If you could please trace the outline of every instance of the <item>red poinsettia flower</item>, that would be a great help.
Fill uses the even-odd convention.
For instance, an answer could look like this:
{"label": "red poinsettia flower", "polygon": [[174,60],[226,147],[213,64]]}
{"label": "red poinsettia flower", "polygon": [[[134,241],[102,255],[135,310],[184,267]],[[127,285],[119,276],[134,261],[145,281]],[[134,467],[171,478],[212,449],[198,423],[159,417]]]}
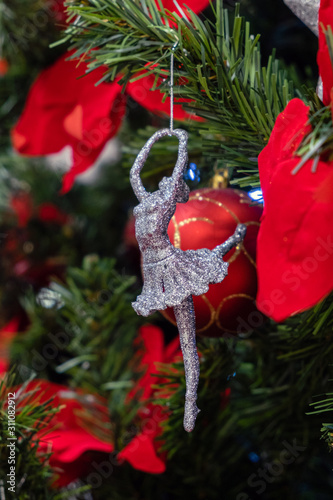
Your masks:
{"label": "red poinsettia flower", "polygon": [[[65,486],[76,479],[86,477],[91,472],[98,472],[98,464],[101,457],[104,464],[114,451],[114,446],[111,433],[108,428],[109,416],[106,401],[102,398],[86,394],[82,391],[73,391],[61,385],[51,383],[44,380],[36,380],[28,384],[26,391],[36,391],[33,397],[33,404],[40,404],[52,398],[52,406],[61,408],[59,412],[53,416],[47,426],[39,431],[36,437],[39,441],[39,449],[41,453],[51,453],[50,464],[57,475],[56,482],[57,487]],[[164,472],[166,457],[158,452],[156,440],[161,434],[160,423],[167,417],[163,408],[147,402],[146,406],[139,412],[137,424],[140,430],[124,447],[117,456],[118,464],[126,461],[134,468],[147,473],[158,474]],[[151,375],[158,372],[158,362],[173,362],[180,353],[179,342],[178,338],[165,347],[163,339],[163,333],[159,328],[152,326],[145,326],[140,330],[139,335],[143,342],[143,350],[142,367],[146,370],[132,395],[140,393],[141,401],[148,401],[153,394],[153,386],[156,382],[156,378]],[[22,400],[21,407],[25,405],[28,401]]]}
{"label": "red poinsettia flower", "polygon": [[326,39],[326,32],[329,26],[333,33],[333,2],[330,0],[321,0],[319,10],[319,15],[318,19],[319,23],[319,48],[317,56],[317,61],[319,69],[319,73],[322,79],[323,85],[323,101],[326,106],[331,102],[331,90],[333,86],[333,73],[332,64]]}
{"label": "red poinsettia flower", "polygon": [[125,99],[117,82],[94,85],[103,76],[104,70],[100,68],[80,78],[84,73],[87,67],[83,61],[79,66],[77,61],[67,61],[68,53],[59,59],[55,64],[42,72],[33,85],[28,96],[25,108],[17,124],[11,133],[14,146],[18,152],[24,155],[40,156],[58,152],[68,145],[72,146],[73,154],[73,161],[71,170],[65,174],[63,184],[63,192],[67,192],[71,187],[76,176],[84,171],[94,163],[108,140],[116,134],[121,124],[125,111]]}
{"label": "red poinsettia flower", "polygon": [[[160,425],[167,417],[166,409],[148,402],[140,412],[140,431],[123,450],[119,453],[119,459],[126,460],[135,468],[142,471],[156,474],[164,472],[166,468],[166,455],[158,453],[158,448],[157,441],[161,434],[162,430]],[[165,346],[163,333],[161,329],[152,325],[146,325],[139,330],[139,338],[143,343],[142,359],[141,366],[146,370],[129,396],[139,395],[141,401],[149,401],[152,397],[154,393],[154,386],[158,380],[153,376],[159,372],[159,363],[166,363],[171,364],[181,357],[179,338],[175,338],[168,346]]]}
{"label": "red poinsettia flower", "polygon": [[259,170],[264,202],[264,209],[258,237],[257,250],[258,288],[257,305],[260,310],[278,322],[292,315],[315,305],[333,289],[333,201],[332,197],[333,187],[333,162],[319,160],[315,172],[312,171],[313,160],[308,160],[294,176],[293,171],[302,159],[295,154],[304,136],[310,132],[311,128],[308,122],[309,109],[300,99],[293,99],[278,117],[268,143],[259,156]]}
{"label": "red poinsettia flower", "polygon": [[88,474],[92,467],[92,459],[100,453],[110,453],[113,449],[110,432],[106,429],[109,417],[107,407],[104,400],[84,393],[80,391],[75,392],[63,386],[43,380],[34,380],[28,384],[25,390],[27,397],[20,400],[17,411],[29,404],[41,404],[51,399],[54,407],[60,408],[60,411],[53,416],[46,426],[39,430],[35,439],[39,441],[39,452],[44,453],[51,453],[49,462],[57,475],[56,482],[57,487],[65,486],[71,482]]}
{"label": "red poinsettia flower", "polygon": [[160,474],[166,471],[166,459],[165,454],[158,453],[158,448],[156,440],[161,435],[162,429],[160,424],[167,418],[162,408],[156,405],[149,405],[146,410],[145,419],[141,415],[140,426],[140,432],[122,449],[118,455],[118,459],[122,461],[126,461],[134,468],[143,472],[154,474]]}
{"label": "red poinsettia flower", "polygon": [[[53,65],[41,73],[31,88],[24,111],[12,132],[13,145],[20,154],[31,156],[42,156],[58,152],[68,145],[72,147],[73,153],[72,168],[64,175],[62,192],[66,193],[72,186],[77,175],[82,173],[94,164],[108,140],[116,134],[121,124],[125,109],[125,98],[117,81],[95,85],[103,76],[104,68],[99,68],[80,78],[88,70],[85,62],[69,61],[67,53]],[[135,100],[148,109],[159,114],[169,114],[170,98],[163,103],[160,91],[150,91],[154,82],[154,77],[150,75],[128,85],[128,92]],[[209,0],[204,0],[175,3],[171,0],[165,0],[164,6],[169,10],[180,13],[179,5],[185,14],[189,15],[185,5],[197,13],[209,4]],[[181,120],[192,117],[192,114],[186,113],[180,106],[175,105],[175,118]],[[54,12],[61,17],[63,13],[63,4],[60,0],[54,3]],[[176,99],[176,103],[189,102],[189,99]]]}
{"label": "red poinsettia flower", "polygon": [[165,344],[163,332],[159,327],[148,324],[139,329],[138,340],[141,344],[142,348],[139,352],[141,359],[140,368],[144,370],[144,373],[137,383],[135,388],[129,395],[129,397],[134,397],[134,395],[140,393],[140,400],[143,401],[148,400],[152,395],[154,391],[153,386],[157,380],[154,376],[159,370],[159,364],[162,363],[172,364],[181,358],[181,354],[179,338],[178,336],[166,346]]}

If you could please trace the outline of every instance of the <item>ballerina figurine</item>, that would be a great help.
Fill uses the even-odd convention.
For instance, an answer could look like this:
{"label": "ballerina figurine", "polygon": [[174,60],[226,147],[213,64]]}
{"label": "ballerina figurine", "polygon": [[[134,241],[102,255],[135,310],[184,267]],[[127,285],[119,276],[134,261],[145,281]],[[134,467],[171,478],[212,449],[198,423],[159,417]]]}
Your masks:
{"label": "ballerina figurine", "polygon": [[[227,276],[228,263],[221,259],[228,251],[242,241],[246,232],[246,225],[238,224],[234,234],[226,241],[212,250],[204,249],[184,251],[173,246],[170,241],[167,232],[169,223],[176,210],[176,203],[187,203],[189,196],[189,188],[182,178],[188,161],[187,145],[188,133],[181,129],[163,129],[156,132],[147,142],[138,155],[130,172],[131,185],[140,203],[134,209],[136,237],[143,257],[143,290],[132,305],[139,315],[147,316],[158,310],[162,310],[173,306],[180,337],[180,343],[184,361],[186,384],[184,423],[184,429],[189,432],[193,430],[199,410],[196,403],[200,369],[196,345],[196,327],[192,295],[200,295],[207,292],[210,283],[220,283]],[[178,157],[172,176],[163,178],[159,184],[159,189],[152,193],[146,191],[140,177],[140,172],[154,143],[161,137],[175,135],[179,141]]]}

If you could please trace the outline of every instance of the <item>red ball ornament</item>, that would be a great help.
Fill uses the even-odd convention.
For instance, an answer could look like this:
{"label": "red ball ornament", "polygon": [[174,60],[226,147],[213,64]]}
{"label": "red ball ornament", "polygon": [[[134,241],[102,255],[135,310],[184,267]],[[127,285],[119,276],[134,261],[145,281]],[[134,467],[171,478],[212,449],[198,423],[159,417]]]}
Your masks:
{"label": "red ball ornament", "polygon": [[[168,233],[171,242],[174,246],[183,250],[205,248],[211,249],[227,240],[234,232],[238,223],[244,223],[247,227],[247,233],[243,243],[236,248],[231,250],[224,258],[229,264],[228,275],[222,283],[210,285],[209,292],[200,296],[193,296],[196,317],[197,333],[202,336],[217,337],[227,334],[242,334],[247,333],[264,321],[263,315],[257,311],[255,304],[257,288],[256,266],[255,262],[256,252],[256,242],[262,208],[253,204],[253,200],[244,191],[228,188],[222,189],[204,188],[191,192],[187,204],[178,204],[174,215],[169,225]],[[171,308],[161,312],[167,319],[176,324],[173,312]]]}

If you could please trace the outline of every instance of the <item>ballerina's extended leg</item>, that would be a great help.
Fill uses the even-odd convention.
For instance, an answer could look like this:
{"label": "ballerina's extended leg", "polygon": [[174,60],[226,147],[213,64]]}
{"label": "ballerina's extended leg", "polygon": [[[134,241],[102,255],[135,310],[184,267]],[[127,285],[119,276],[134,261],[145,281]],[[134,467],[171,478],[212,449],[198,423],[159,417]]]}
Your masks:
{"label": "ballerina's extended leg", "polygon": [[174,307],[174,311],[180,336],[180,343],[184,361],[186,385],[184,421],[184,428],[187,432],[191,432],[194,428],[196,418],[200,410],[198,408],[196,404],[197,394],[197,389],[199,381],[200,367],[196,344],[196,329],[194,309],[192,296],[188,296],[180,305]]}

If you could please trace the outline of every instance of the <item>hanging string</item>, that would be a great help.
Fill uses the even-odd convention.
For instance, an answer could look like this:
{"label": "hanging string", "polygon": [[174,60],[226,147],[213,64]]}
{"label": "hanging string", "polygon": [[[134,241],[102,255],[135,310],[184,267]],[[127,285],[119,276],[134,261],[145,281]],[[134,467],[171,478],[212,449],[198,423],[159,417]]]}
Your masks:
{"label": "hanging string", "polygon": [[[173,131],[174,109],[174,52],[175,50],[178,45],[178,40],[173,46],[171,50],[170,72],[170,131]],[[177,8],[183,19],[186,19],[186,16],[184,12],[177,1],[178,0],[173,0],[173,5]]]}
{"label": "hanging string", "polygon": [[170,69],[170,83],[169,81],[170,89],[170,131],[173,131],[174,119],[174,52],[178,44],[178,40],[173,46],[171,50]]}

